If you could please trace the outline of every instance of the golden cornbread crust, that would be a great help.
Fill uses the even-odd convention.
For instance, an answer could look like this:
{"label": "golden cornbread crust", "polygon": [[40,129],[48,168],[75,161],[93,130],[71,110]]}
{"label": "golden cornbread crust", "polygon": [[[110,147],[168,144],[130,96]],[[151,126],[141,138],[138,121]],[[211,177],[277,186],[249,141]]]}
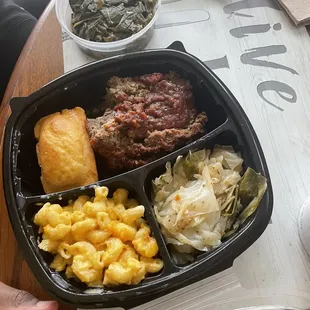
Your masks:
{"label": "golden cornbread crust", "polygon": [[39,120],[36,124],[34,130],[35,137],[38,141],[36,148],[37,155],[39,164],[41,168],[41,180],[45,193],[49,193],[66,190],[85,185],[98,181],[98,176],[95,159],[92,147],[91,147],[85,125],[86,121],[85,111],[81,108],[77,107],[71,110],[65,109],[60,112],[49,115]]}

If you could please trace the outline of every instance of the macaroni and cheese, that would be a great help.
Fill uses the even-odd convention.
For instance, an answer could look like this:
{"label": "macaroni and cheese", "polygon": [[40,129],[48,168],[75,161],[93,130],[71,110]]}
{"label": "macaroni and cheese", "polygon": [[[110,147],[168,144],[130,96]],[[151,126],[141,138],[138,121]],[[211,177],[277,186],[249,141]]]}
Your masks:
{"label": "macaroni and cheese", "polygon": [[163,260],[154,257],[158,254],[158,246],[155,238],[151,236],[151,231],[144,218],[144,206],[138,204],[136,200],[128,198],[128,191],[124,189],[117,189],[114,193],[112,198],[108,198],[108,187],[96,187],[94,199],[83,195],[74,201],[70,201],[68,206],[62,207],[57,204],[45,203],[34,217],[34,223],[40,227],[39,232],[42,232],[42,240],[39,244],[39,248],[55,255],[54,259],[50,266],[57,271],[65,271],[67,278],[77,278],[88,285],[93,286],[129,284],[137,284],[143,280],[148,273],[155,273],[163,269]]}

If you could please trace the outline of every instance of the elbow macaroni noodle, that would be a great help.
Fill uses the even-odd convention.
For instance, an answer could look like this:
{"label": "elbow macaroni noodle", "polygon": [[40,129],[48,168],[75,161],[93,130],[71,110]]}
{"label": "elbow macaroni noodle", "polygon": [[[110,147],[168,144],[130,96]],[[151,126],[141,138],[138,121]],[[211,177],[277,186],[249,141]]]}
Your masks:
{"label": "elbow macaroni noodle", "polygon": [[88,285],[93,286],[129,284],[137,284],[143,280],[148,273],[155,273],[163,269],[163,260],[154,257],[158,252],[158,246],[155,238],[151,236],[151,230],[143,218],[144,214],[144,206],[138,204],[136,200],[128,198],[128,191],[124,189],[117,189],[114,193],[112,198],[108,198],[108,187],[96,187],[95,192],[95,197],[80,196],[77,200],[69,202],[69,206],[63,207],[57,204],[45,203],[34,217],[34,223],[40,227],[39,231],[43,233],[39,248],[55,255],[54,259],[50,266],[59,272],[64,270],[67,278],[77,278]]}

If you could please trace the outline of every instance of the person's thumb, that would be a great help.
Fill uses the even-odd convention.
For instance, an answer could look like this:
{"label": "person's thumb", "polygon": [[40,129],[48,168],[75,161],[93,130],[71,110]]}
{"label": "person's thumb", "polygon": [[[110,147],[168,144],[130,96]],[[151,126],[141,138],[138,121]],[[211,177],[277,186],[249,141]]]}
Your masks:
{"label": "person's thumb", "polygon": [[40,301],[28,292],[10,287],[1,282],[0,283],[0,310],[11,310],[15,309],[24,310],[57,310],[58,306],[57,302],[53,301]]}

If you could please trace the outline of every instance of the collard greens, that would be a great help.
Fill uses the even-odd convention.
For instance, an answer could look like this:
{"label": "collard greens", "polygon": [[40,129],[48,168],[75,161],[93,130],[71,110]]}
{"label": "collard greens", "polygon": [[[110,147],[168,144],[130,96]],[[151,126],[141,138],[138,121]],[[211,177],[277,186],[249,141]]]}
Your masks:
{"label": "collard greens", "polygon": [[157,0],[82,0],[69,0],[73,12],[72,17],[72,28],[74,33],[80,37],[87,40],[99,42],[109,42],[124,39],[141,30],[150,22],[153,17],[154,8],[157,2]]}

